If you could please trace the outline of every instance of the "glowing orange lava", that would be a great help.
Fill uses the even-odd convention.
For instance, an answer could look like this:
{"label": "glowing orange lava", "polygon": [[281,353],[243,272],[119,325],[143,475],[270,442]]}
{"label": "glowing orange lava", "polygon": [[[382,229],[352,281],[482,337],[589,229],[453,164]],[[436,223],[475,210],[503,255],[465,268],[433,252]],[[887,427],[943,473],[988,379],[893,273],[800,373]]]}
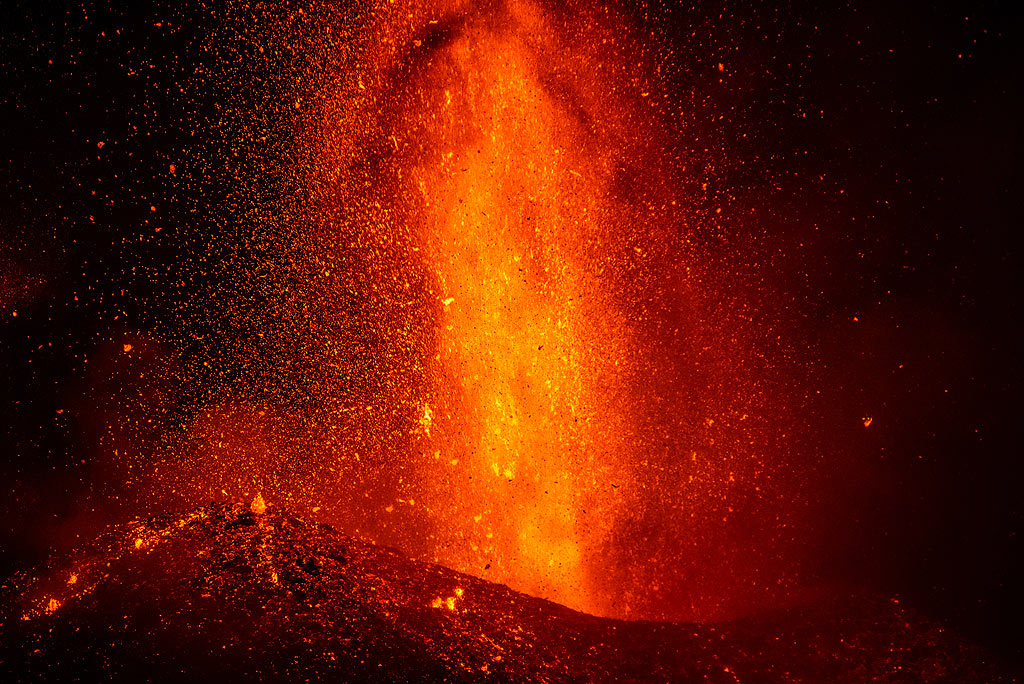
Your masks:
{"label": "glowing orange lava", "polygon": [[[789,495],[798,491],[800,473],[784,450],[795,419],[786,408],[790,389],[769,328],[755,319],[772,301],[734,262],[722,227],[742,213],[715,197],[708,134],[661,82],[660,64],[675,58],[649,46],[642,24],[599,3],[511,2],[381,2],[363,12],[320,7],[308,22],[309,62],[327,64],[322,71],[303,72],[285,101],[295,123],[293,170],[303,198],[273,207],[295,241],[267,270],[288,275],[255,340],[242,340],[227,369],[246,380],[212,398],[171,436],[150,469],[155,485],[138,489],[166,506],[214,497],[249,502],[258,496],[414,555],[594,614],[699,620],[723,614],[782,588],[796,566]],[[267,33],[268,49],[289,48],[296,39],[288,25]],[[154,346],[138,347],[120,363],[155,363]],[[718,59],[706,63],[706,77],[720,83],[728,72]],[[113,444],[121,452],[148,448],[142,440]]]}
{"label": "glowing orange lava", "polygon": [[[539,4],[512,2],[478,7],[464,3],[385,6],[372,24],[366,54],[358,69],[356,97],[339,103],[338,129],[327,128],[336,156],[366,162],[367,149],[378,154],[372,180],[385,185],[388,205],[373,203],[375,217],[362,217],[392,250],[400,239],[409,260],[405,270],[422,273],[424,293],[409,287],[407,306],[422,303],[433,327],[420,339],[424,375],[407,403],[398,404],[413,428],[414,477],[434,528],[434,559],[591,612],[610,612],[605,587],[593,581],[607,555],[611,532],[635,495],[635,421],[631,384],[637,371],[634,318],[619,295],[623,278],[647,247],[632,243],[639,211],[622,197],[622,157],[647,153],[653,129],[644,110],[648,93],[618,52],[605,13],[584,13],[574,36],[553,25]],[[353,121],[367,126],[365,136],[351,136]],[[364,196],[345,198],[350,203],[368,202]]]}

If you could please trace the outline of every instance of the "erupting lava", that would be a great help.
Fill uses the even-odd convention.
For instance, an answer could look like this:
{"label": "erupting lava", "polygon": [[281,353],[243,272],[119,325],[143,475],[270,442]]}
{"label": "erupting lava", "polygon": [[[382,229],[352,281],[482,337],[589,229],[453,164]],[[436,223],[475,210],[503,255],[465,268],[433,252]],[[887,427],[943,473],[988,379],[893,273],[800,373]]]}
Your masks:
{"label": "erupting lava", "polygon": [[[360,448],[409,454],[385,466],[398,493],[385,511],[402,516],[385,537],[422,556],[598,615],[652,614],[671,583],[656,579],[663,562],[690,568],[684,600],[688,614],[713,611],[724,590],[738,595],[733,574],[748,578],[730,530],[715,529],[749,501],[733,503],[734,493],[759,491],[763,455],[772,445],[751,438],[751,425],[768,420],[746,365],[754,352],[733,315],[729,290],[717,287],[704,302],[699,290],[717,286],[699,273],[692,207],[684,211],[686,160],[670,159],[664,138],[668,106],[658,90],[653,57],[607,6],[555,8],[545,3],[516,2],[388,4],[376,10],[324,116],[319,207],[329,215],[314,250],[336,276],[333,315],[351,328],[353,319],[389,363],[374,366],[374,387],[354,412],[366,415]],[[678,558],[679,541],[696,550],[711,537],[733,557]],[[360,313],[339,293],[358,293]],[[771,537],[756,541],[763,552],[775,542]],[[652,532],[652,522],[674,533]]]}
{"label": "erupting lava", "polygon": [[100,674],[202,671],[375,681],[644,681],[679,678],[726,682],[891,679],[987,678],[988,646],[1018,658],[1018,527],[1016,267],[1009,239],[1016,225],[1017,43],[1007,3],[770,3],[697,3],[656,0],[207,0],[106,3],[5,3],[0,22],[0,119],[5,122],[0,222],[0,482],[0,671],[79,676],[83,662]]}
{"label": "erupting lava", "polygon": [[384,125],[394,145],[400,200],[436,312],[417,449],[434,458],[418,466],[417,477],[432,484],[423,502],[443,516],[439,558],[458,567],[494,567],[491,577],[593,612],[606,612],[585,573],[600,554],[633,485],[624,446],[634,428],[627,396],[632,363],[630,324],[608,284],[621,275],[621,238],[630,215],[611,195],[616,157],[633,136],[614,98],[602,103],[578,87],[576,77],[597,65],[564,47],[535,6],[512,2],[483,11],[416,9],[415,14],[444,18],[409,35],[388,26],[380,34],[396,36],[369,60],[376,107],[393,97],[389,79],[407,69],[416,93],[392,112]]}
{"label": "erupting lava", "polygon": [[[344,9],[312,2],[253,26],[247,38],[285,85],[286,133],[256,129],[253,146],[270,137],[266,171],[288,178],[266,192],[279,198],[247,209],[257,245],[267,244],[241,293],[258,292],[260,304],[213,299],[233,333],[228,353],[204,366],[226,380],[158,437],[110,428],[97,440],[114,453],[111,480],[120,498],[140,497],[143,510],[170,509],[215,497],[249,501],[258,494],[404,552],[597,615],[703,620],[735,614],[796,582],[807,538],[800,535],[805,464],[794,454],[802,378],[770,325],[777,307],[766,275],[749,269],[746,245],[732,242],[754,210],[716,185],[721,152],[706,124],[717,106],[709,96],[688,102],[665,86],[663,68],[677,58],[645,32],[643,20],[602,3],[499,2],[406,2]],[[125,362],[159,376],[161,349],[140,337],[131,350],[90,365],[96,374]],[[96,426],[141,423],[145,405],[131,414],[87,406]],[[718,60],[701,65],[708,83],[720,83],[729,75]]]}

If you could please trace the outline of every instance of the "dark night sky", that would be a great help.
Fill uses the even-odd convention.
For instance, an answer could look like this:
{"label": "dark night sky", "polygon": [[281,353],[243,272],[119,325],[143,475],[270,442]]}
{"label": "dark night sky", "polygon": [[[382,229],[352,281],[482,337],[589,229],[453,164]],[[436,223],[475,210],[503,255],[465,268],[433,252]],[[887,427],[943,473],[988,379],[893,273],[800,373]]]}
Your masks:
{"label": "dark night sky", "polygon": [[[693,64],[726,62],[738,75],[709,99],[694,99],[695,115],[723,115],[717,142],[737,162],[718,171],[735,196],[750,196],[769,188],[774,218],[767,235],[733,235],[755,263],[766,253],[765,242],[789,244],[791,257],[777,265],[779,286],[796,305],[777,316],[798,346],[805,340],[811,377],[830,391],[811,402],[813,429],[804,437],[857,476],[827,489],[822,522],[834,538],[819,573],[897,595],[1008,653],[1021,642],[1019,579],[1020,482],[1017,234],[1021,218],[1019,195],[1021,20],[1014,3],[851,2],[836,9],[796,1],[778,9],[763,3],[637,8],[678,56],[663,76],[681,102],[697,87]],[[91,431],[78,418],[104,402],[124,405],[130,421],[136,395],[159,410],[134,428],[155,436],[235,382],[257,382],[259,370],[219,362],[235,339],[264,324],[256,313],[285,276],[259,268],[283,247],[252,239],[233,207],[269,205],[287,173],[275,136],[287,136],[290,113],[272,103],[289,70],[256,54],[245,30],[221,36],[222,51],[206,51],[209,33],[246,20],[243,11],[161,2],[68,3],[7,1],[0,10],[0,370],[0,572],[35,561],[52,546],[66,545],[90,502],[110,496],[96,482]],[[181,342],[174,388],[129,379],[135,368],[97,379],[102,347],[129,335]],[[835,418],[851,411],[875,416],[876,431],[850,430]],[[270,141],[254,142],[246,130],[253,125],[269,131]],[[136,514],[113,507],[109,516]]]}

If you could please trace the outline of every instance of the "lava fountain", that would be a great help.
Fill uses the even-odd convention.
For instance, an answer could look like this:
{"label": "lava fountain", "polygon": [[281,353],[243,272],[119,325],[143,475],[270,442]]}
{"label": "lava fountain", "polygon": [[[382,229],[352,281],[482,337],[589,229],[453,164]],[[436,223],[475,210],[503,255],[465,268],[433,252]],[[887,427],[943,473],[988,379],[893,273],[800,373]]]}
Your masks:
{"label": "lava fountain", "polygon": [[[421,447],[436,458],[420,472],[426,481],[451,483],[437,489],[434,507],[442,508],[455,538],[442,543],[458,551],[443,560],[462,566],[497,567],[496,579],[594,611],[601,609],[585,571],[629,496],[632,482],[622,446],[633,427],[628,402],[622,401],[632,363],[629,321],[604,282],[616,277],[614,231],[625,215],[608,197],[611,162],[598,148],[599,131],[588,130],[587,101],[578,112],[567,111],[556,93],[560,73],[584,65],[543,63],[544,52],[565,53],[535,7],[512,4],[453,20],[438,36],[423,35],[422,73],[417,74],[419,99],[398,117],[405,139],[417,149],[403,164],[415,202],[410,212],[413,224],[421,227],[417,240],[438,301],[434,371],[424,394]],[[602,128],[621,138],[623,122],[611,118]]]}
{"label": "lava fountain", "polygon": [[[716,594],[715,583],[734,589],[733,568],[717,550],[696,561],[702,543],[735,550],[730,531],[703,524],[726,508],[723,524],[741,505],[733,500],[765,470],[748,457],[756,396],[745,362],[750,355],[722,287],[712,292],[719,313],[709,312],[701,292],[716,285],[701,275],[698,248],[686,219],[685,162],[668,157],[666,97],[658,90],[657,68],[630,25],[605,6],[555,8],[538,2],[387,4],[370,12],[362,37],[325,110],[318,160],[320,206],[326,216],[314,247],[326,270],[334,270],[334,314],[379,352],[370,388],[346,421],[365,421],[354,433],[375,436],[356,448],[406,451],[399,467],[383,453],[375,458],[388,477],[369,477],[374,496],[394,496],[383,510],[400,522],[366,524],[418,555],[599,615],[649,614],[671,582],[645,576],[639,567],[687,566],[677,555],[679,540],[651,530],[670,529],[695,551],[693,562],[708,564],[688,579],[687,612]],[[337,295],[358,292],[359,305]]]}
{"label": "lava fountain", "polygon": [[[714,619],[743,612],[800,583],[801,563],[811,555],[808,459],[796,449],[806,380],[774,320],[781,305],[757,241],[770,232],[751,220],[758,201],[732,197],[725,152],[711,124],[725,107],[711,95],[729,72],[718,60],[705,65],[689,96],[665,79],[664,67],[682,59],[647,33],[645,19],[599,3],[515,2],[390,3],[339,7],[310,3],[260,19],[244,42],[281,83],[281,130],[255,127],[254,155],[277,182],[248,210],[256,244],[270,243],[256,260],[255,279],[212,303],[243,336],[228,338],[220,358],[203,364],[224,378],[157,438],[99,437],[117,499],[149,512],[211,499],[249,500],[256,494],[414,556],[598,615],[686,620]],[[115,349],[109,366],[167,368],[158,346],[137,341],[131,354]],[[98,405],[88,423],[99,426],[139,420]]]}

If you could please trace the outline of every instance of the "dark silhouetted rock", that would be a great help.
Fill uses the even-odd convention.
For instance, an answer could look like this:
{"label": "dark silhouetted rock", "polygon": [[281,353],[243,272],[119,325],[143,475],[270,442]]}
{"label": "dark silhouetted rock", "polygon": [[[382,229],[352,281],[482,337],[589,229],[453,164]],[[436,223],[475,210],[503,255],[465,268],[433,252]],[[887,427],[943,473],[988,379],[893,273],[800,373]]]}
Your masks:
{"label": "dark silhouetted rock", "polygon": [[211,681],[472,682],[1009,682],[987,663],[983,653],[890,601],[849,599],[716,626],[619,621],[594,617],[432,564],[408,560],[393,550],[350,539],[327,526],[299,520],[271,507],[260,514],[243,505],[213,505],[181,515],[159,517],[114,529],[84,549],[30,575],[10,577],[3,586],[0,680],[178,680],[202,675]]}

